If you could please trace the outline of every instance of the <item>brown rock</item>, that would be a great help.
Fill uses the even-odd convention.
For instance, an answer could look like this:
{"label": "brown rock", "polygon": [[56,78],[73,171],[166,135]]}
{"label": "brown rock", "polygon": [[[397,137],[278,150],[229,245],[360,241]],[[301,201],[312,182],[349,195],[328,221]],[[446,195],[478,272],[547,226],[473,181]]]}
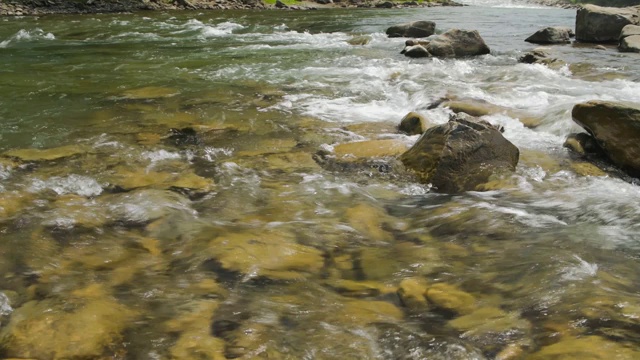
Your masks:
{"label": "brown rock", "polygon": [[638,140],[640,136],[640,106],[603,101],[591,101],[575,105],[572,111],[573,120],[590,133],[595,139],[599,146],[612,162],[633,176],[640,176],[640,144]]}
{"label": "brown rock", "polygon": [[411,149],[404,153],[400,158],[404,165],[415,172],[422,182],[432,184],[436,190],[440,192],[455,193],[473,190],[479,185],[488,181],[492,174],[505,171],[514,171],[518,162],[519,154],[519,149],[501,135],[499,130],[483,122],[476,122],[459,119],[454,119],[445,124],[433,127],[425,132]]}

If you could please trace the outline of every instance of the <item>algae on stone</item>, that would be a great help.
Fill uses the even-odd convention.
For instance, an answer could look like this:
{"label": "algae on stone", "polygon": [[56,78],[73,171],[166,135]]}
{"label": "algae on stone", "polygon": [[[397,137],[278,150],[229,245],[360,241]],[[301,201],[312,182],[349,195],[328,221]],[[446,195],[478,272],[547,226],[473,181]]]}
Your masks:
{"label": "algae on stone", "polygon": [[47,149],[36,149],[32,148],[26,149],[16,149],[5,151],[2,155],[9,157],[16,158],[22,161],[49,161],[61,159],[85,153],[86,151],[83,147],[76,145],[68,145],[65,146]]}
{"label": "algae on stone", "polygon": [[428,288],[425,295],[431,304],[437,308],[459,314],[468,314],[474,311],[476,307],[475,303],[476,301],[473,295],[463,291],[452,285],[444,283],[437,283]]}
{"label": "algae on stone", "polygon": [[294,234],[280,230],[270,230],[266,229],[260,232],[256,231],[237,232],[221,235],[211,241],[207,253],[218,261],[224,269],[241,273],[242,275],[252,277],[265,277],[275,279],[301,279],[311,274],[318,274],[324,265],[323,252],[312,247],[303,245],[297,243]]}
{"label": "algae on stone", "polygon": [[9,323],[0,334],[0,342],[5,356],[19,358],[56,359],[96,358],[112,356],[112,351],[122,348],[122,333],[134,318],[136,313],[115,301],[103,296],[98,298],[72,300],[74,306],[72,311],[67,310],[70,305],[69,300],[61,301],[50,299],[39,301],[30,301],[14,311]]}

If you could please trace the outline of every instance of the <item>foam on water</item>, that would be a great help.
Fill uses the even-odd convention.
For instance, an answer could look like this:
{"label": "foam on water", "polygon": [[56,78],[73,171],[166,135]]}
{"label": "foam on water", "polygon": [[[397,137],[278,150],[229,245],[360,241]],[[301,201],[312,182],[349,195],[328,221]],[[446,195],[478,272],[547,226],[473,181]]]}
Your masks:
{"label": "foam on water", "polygon": [[47,33],[39,28],[31,30],[21,29],[15,34],[4,40],[0,42],[0,48],[6,48],[12,43],[26,42],[30,41],[51,40],[55,40],[55,36],[51,33]]}
{"label": "foam on water", "polygon": [[37,179],[33,179],[29,191],[33,192],[39,192],[48,189],[52,190],[59,195],[70,194],[75,194],[88,197],[100,195],[103,190],[101,185],[94,179],[90,177],[74,174],[63,177],[53,177],[45,180]]}

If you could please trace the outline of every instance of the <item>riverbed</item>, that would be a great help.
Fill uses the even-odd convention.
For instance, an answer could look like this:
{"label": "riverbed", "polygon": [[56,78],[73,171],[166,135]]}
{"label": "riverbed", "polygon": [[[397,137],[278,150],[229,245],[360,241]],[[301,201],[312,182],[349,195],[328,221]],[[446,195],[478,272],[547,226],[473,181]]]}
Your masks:
{"label": "riverbed", "polygon": [[[605,164],[592,165],[562,147],[567,134],[583,131],[570,119],[573,104],[595,99],[640,103],[640,64],[638,56],[587,45],[552,45],[548,51],[568,64],[556,67],[521,64],[516,59],[535,46],[523,40],[542,26],[574,26],[575,10],[485,2],[467,7],[372,10],[157,12],[0,18],[0,240],[0,357],[32,358],[213,359],[493,359],[638,358],[640,333],[640,186]],[[516,174],[497,179],[482,190],[453,195],[439,194],[398,168],[393,160],[320,162],[342,143],[390,138],[410,146],[418,137],[399,134],[396,128],[402,116],[414,110],[438,125],[449,120],[450,109],[429,106],[442,97],[473,98],[514,110],[536,121],[533,127],[504,112],[482,118],[505,129],[503,135],[521,150]],[[491,49],[490,55],[461,59],[409,59],[400,54],[405,39],[385,37],[387,26],[414,20],[433,20],[439,33],[455,27],[478,30]]]}

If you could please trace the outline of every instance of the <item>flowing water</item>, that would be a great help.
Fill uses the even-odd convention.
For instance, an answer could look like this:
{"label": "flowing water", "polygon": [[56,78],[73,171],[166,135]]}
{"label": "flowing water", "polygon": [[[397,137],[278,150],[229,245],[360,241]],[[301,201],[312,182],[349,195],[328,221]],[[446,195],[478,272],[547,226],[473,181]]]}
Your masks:
{"label": "flowing water", "polygon": [[[343,10],[295,12],[154,12],[133,14],[0,18],[0,166],[0,357],[41,358],[219,359],[230,358],[317,359],[396,359],[637,358],[640,338],[640,188],[611,169],[596,170],[561,147],[567,134],[580,131],[569,115],[574,104],[593,99],[640,102],[640,61],[637,55],[573,45],[551,46],[551,53],[569,64],[552,68],[517,63],[517,57],[534,47],[522,40],[544,25],[573,26],[576,11],[482,1],[468,7],[391,10]],[[517,172],[484,191],[450,195],[438,194],[388,165],[354,162],[317,165],[313,154],[332,151],[337,144],[370,139],[396,139],[411,145],[418,137],[396,134],[395,127],[406,112],[417,111],[436,123],[446,123],[451,110],[428,106],[443,95],[484,100],[535,118],[540,125],[531,130],[506,112],[483,117],[505,128],[504,136],[521,149]],[[399,54],[405,39],[388,39],[383,32],[389,25],[420,19],[435,20],[438,32],[454,27],[478,30],[492,50],[490,55],[467,59],[409,59]]]}

